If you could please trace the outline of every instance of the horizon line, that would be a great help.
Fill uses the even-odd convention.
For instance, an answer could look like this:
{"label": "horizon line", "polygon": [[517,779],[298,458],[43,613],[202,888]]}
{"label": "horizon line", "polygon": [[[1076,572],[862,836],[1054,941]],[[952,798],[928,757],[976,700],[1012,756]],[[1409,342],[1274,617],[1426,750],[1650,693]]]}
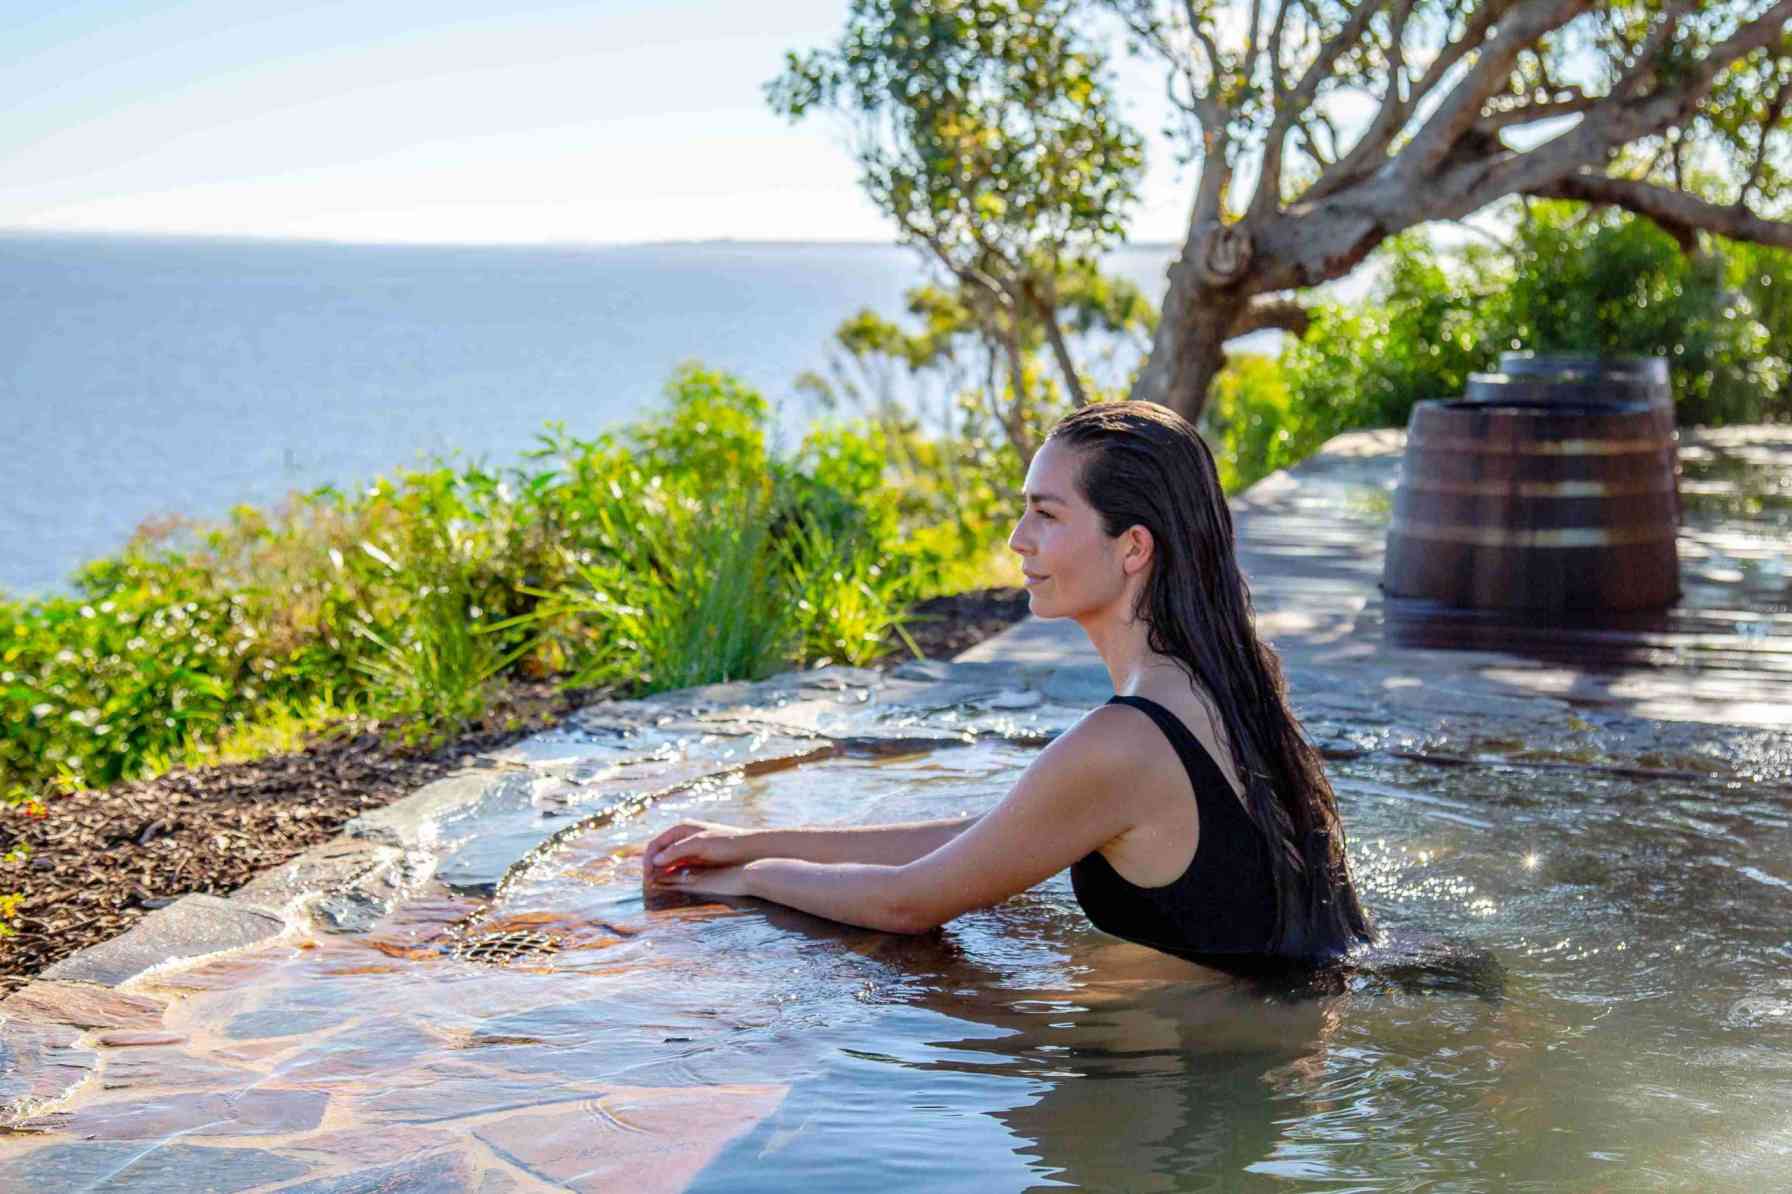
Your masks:
{"label": "horizon line", "polygon": [[[465,240],[385,240],[268,234],[97,228],[53,228],[0,225],[0,238],[19,239],[23,238],[238,243],[384,248],[579,249],[598,249],[700,247],[727,245],[747,247],[859,247],[920,249],[896,239],[834,238],[797,238],[787,239],[722,236],[633,240],[566,239],[531,241]],[[1168,240],[1123,241],[1112,248],[1178,248],[1180,243]]]}

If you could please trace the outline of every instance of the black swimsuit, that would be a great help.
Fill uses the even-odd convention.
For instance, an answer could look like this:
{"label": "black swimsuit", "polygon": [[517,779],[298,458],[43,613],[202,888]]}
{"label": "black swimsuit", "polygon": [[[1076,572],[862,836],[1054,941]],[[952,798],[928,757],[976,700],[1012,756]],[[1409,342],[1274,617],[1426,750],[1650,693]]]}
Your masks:
{"label": "black swimsuit", "polygon": [[1139,887],[1119,875],[1099,851],[1088,854],[1069,868],[1076,898],[1094,925],[1105,932],[1194,962],[1237,973],[1257,973],[1280,964],[1271,954],[1276,928],[1276,897],[1266,843],[1213,758],[1173,712],[1148,698],[1116,695],[1108,703],[1123,703],[1148,714],[1170,740],[1190,777],[1200,822],[1197,850],[1186,871],[1171,883],[1156,887]]}

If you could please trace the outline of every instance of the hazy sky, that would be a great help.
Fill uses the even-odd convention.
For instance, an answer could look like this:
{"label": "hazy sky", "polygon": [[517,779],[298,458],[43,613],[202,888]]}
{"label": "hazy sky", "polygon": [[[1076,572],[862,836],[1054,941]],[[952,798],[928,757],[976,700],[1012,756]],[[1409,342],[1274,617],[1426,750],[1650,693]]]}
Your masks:
{"label": "hazy sky", "polygon": [[[825,44],[842,26],[848,0],[651,0],[568,0],[562,3],[479,0],[60,0],[40,5],[10,4],[0,28],[0,228],[143,231],[401,241],[632,241],[706,238],[891,240],[894,231],[860,194],[839,127],[826,117],[791,126],[765,108],[760,86],[779,71],[784,52]],[[1154,169],[1134,224],[1133,239],[1179,239],[1192,185],[1155,141]],[[1127,105],[1143,132],[1162,125],[1161,73],[1122,58]]]}

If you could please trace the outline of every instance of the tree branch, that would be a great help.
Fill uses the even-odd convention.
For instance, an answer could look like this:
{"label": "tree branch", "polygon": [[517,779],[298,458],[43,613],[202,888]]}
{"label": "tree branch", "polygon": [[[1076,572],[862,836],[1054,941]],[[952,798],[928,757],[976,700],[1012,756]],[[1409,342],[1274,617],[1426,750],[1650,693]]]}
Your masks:
{"label": "tree branch", "polygon": [[1287,135],[1299,116],[1313,101],[1319,88],[1330,75],[1339,58],[1358,42],[1386,0],[1360,0],[1338,33],[1321,47],[1293,90],[1282,94],[1278,77],[1274,117],[1265,139],[1258,183],[1245,218],[1250,219],[1279,208],[1282,170]]}
{"label": "tree branch", "polygon": [[[1488,29],[1513,0],[1489,0],[1476,10],[1460,38],[1445,45],[1404,97],[1399,94],[1400,83],[1405,80],[1403,54],[1398,57],[1390,74],[1388,89],[1382,105],[1359,141],[1315,182],[1301,198],[1306,202],[1316,202],[1374,172],[1385,160],[1385,151],[1423,101],[1464,56],[1477,47]],[[1396,31],[1394,47],[1398,51],[1409,7]]]}
{"label": "tree branch", "polygon": [[1472,129],[1482,135],[1491,135],[1508,128],[1588,111],[1603,101],[1601,97],[1576,94],[1570,98],[1531,103],[1486,114],[1476,121]]}
{"label": "tree branch", "polygon": [[1653,220],[1678,241],[1684,250],[1696,247],[1696,232],[1703,229],[1732,239],[1783,248],[1792,248],[1792,224],[1760,217],[1740,206],[1719,206],[1686,193],[1635,180],[1612,178],[1580,172],[1528,190],[1524,193],[1541,198],[1568,199],[1599,205],[1615,206]]}
{"label": "tree branch", "polygon": [[[1128,30],[1165,60],[1173,70],[1166,80],[1169,100],[1180,109],[1193,115],[1204,131],[1223,129],[1226,112],[1209,91],[1203,91],[1196,76],[1191,55],[1183,54],[1168,42],[1155,22],[1145,23],[1135,20],[1129,12],[1122,12],[1122,19]],[[1179,75],[1188,87],[1189,99],[1186,103],[1174,94],[1174,82]]]}
{"label": "tree branch", "polygon": [[1592,7],[1592,0],[1527,0],[1499,22],[1493,36],[1486,41],[1474,63],[1396,159],[1397,168],[1411,180],[1427,176],[1446,160],[1460,137],[1474,126],[1485,102],[1507,84],[1518,56],[1545,34],[1565,24]]}
{"label": "tree branch", "polygon": [[1058,316],[1056,293],[1040,296],[1033,287],[1027,286],[1027,296],[1045,330],[1047,340],[1074,407],[1087,406],[1088,399],[1078,374]]}
{"label": "tree branch", "polygon": [[[1261,47],[1260,37],[1263,0],[1251,0],[1251,12],[1241,73],[1247,82],[1254,78]],[[1273,81],[1275,86],[1280,87],[1279,79]]]}
{"label": "tree branch", "polygon": [[1782,36],[1792,16],[1792,0],[1781,0],[1754,21],[1745,23],[1679,77],[1678,85],[1626,100],[1608,99],[1590,110],[1577,125],[1536,149],[1519,154],[1499,148],[1456,166],[1435,181],[1434,193],[1443,198],[1432,216],[1463,216],[1494,200],[1513,193],[1539,194],[1541,189],[1567,177],[1598,178],[1611,154],[1621,145],[1682,125],[1709,93],[1720,73],[1734,62]]}
{"label": "tree branch", "polygon": [[1755,154],[1747,178],[1738,192],[1737,205],[1745,204],[1750,191],[1757,185],[1766,162],[1769,136],[1775,129],[1784,113],[1788,98],[1792,96],[1792,75],[1788,75],[1781,80],[1760,127],[1760,132]]}
{"label": "tree branch", "polygon": [[1271,328],[1287,331],[1298,337],[1304,336],[1311,323],[1311,314],[1306,308],[1291,300],[1279,299],[1258,299],[1240,309],[1228,329],[1227,338],[1233,338]]}
{"label": "tree branch", "polygon": [[[1335,124],[1321,111],[1314,110],[1295,122],[1295,131],[1300,132],[1305,153],[1322,171],[1331,167],[1336,160],[1339,135]],[[1322,148],[1316,131],[1315,126],[1326,131],[1328,144]]]}

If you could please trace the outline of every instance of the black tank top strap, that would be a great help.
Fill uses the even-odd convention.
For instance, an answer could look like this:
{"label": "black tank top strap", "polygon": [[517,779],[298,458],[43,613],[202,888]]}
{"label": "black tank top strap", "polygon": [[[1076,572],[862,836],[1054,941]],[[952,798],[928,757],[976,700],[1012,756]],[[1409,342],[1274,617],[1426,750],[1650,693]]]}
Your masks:
{"label": "black tank top strap", "polygon": [[1208,802],[1203,796],[1224,797],[1221,802],[1243,815],[1244,811],[1224,773],[1211,754],[1178,717],[1163,705],[1145,697],[1114,695],[1108,702],[1128,705],[1145,713],[1154,721],[1169,740],[1187,771],[1199,805],[1205,806]]}

